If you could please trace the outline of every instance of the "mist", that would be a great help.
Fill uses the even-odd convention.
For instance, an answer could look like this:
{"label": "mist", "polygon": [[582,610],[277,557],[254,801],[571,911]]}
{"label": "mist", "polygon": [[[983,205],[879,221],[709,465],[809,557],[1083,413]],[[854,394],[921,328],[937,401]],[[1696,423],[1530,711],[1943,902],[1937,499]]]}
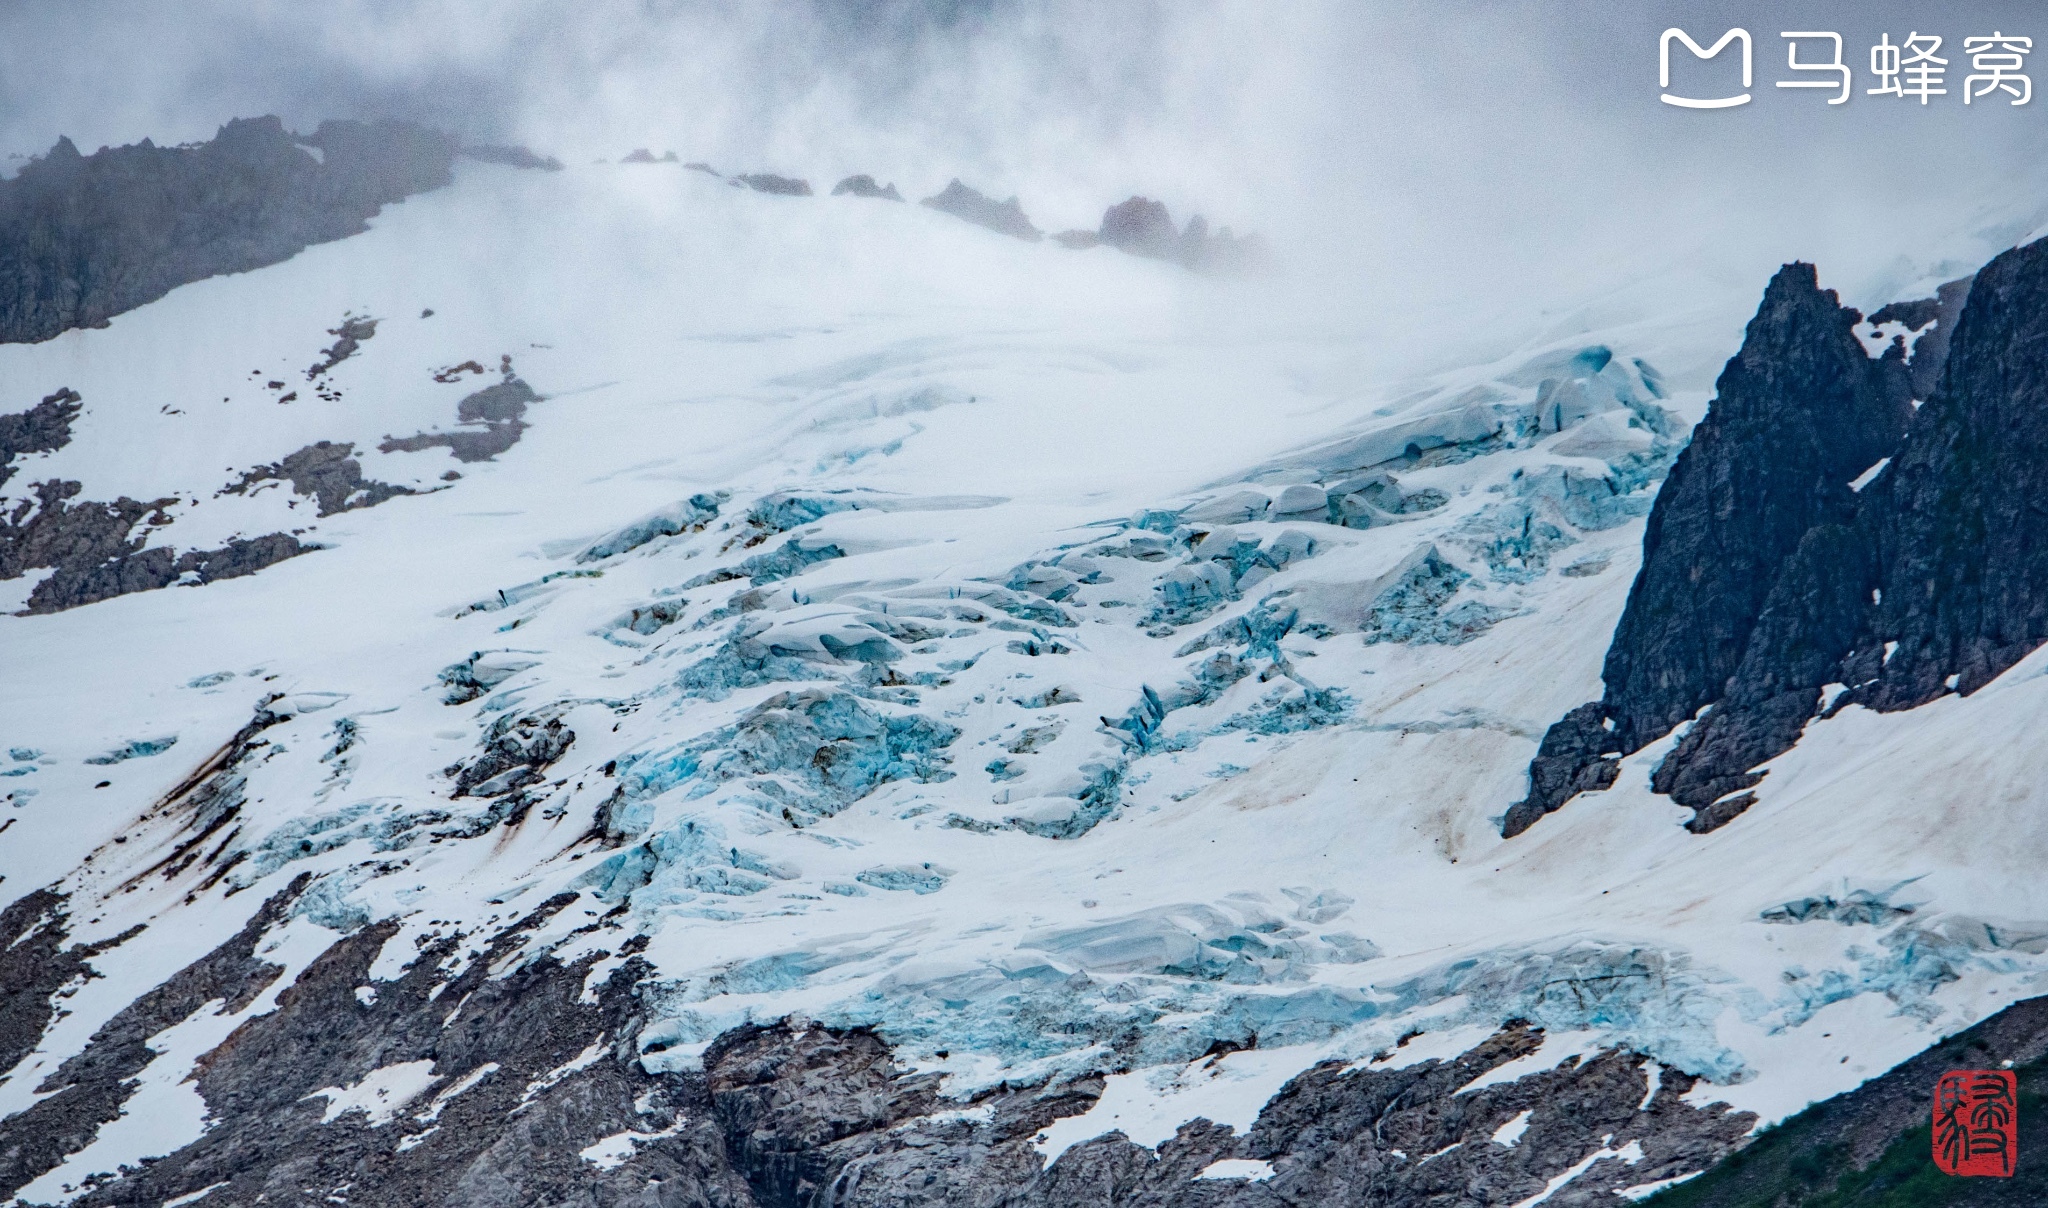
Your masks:
{"label": "mist", "polygon": [[[64,5],[0,2],[0,151],[14,167],[65,134],[82,146],[205,139],[227,118],[274,112],[300,130],[332,117],[403,117],[449,129],[470,143],[519,142],[578,167],[644,147],[734,171],[775,171],[829,183],[853,171],[895,181],[914,199],[958,177],[997,197],[1017,194],[1041,228],[1094,227],[1104,206],[1137,192],[1271,241],[1277,273],[1233,302],[1237,317],[1335,333],[1371,323],[1565,330],[1648,305],[1737,325],[1777,262],[1808,258],[1850,301],[1870,306],[1923,279],[1962,272],[2038,223],[2042,105],[1959,104],[1965,35],[2048,32],[2019,4],[1546,4],[1177,3],[980,0],[774,0],[738,5],[676,0],[478,4],[439,0],[349,0],[317,6],[201,0],[173,7],[114,0]],[[1710,113],[1658,103],[1656,35],[1674,23],[1707,40],[1740,23],[1755,36],[1755,103]],[[1899,41],[1922,23],[1947,38],[1950,95],[1929,107],[1868,97],[1867,49],[1882,32]],[[1785,74],[1783,29],[1839,30],[1858,93],[1844,106],[1772,87]]]}

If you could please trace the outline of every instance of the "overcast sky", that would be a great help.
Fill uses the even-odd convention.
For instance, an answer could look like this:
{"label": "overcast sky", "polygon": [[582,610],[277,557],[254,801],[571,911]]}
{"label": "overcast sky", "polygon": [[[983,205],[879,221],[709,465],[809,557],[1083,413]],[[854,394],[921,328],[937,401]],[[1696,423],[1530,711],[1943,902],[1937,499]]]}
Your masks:
{"label": "overcast sky", "polygon": [[[921,196],[956,174],[998,196],[1019,193],[1042,226],[1092,225],[1104,204],[1139,191],[1272,236],[1305,267],[1386,295],[1450,275],[1516,275],[1558,289],[1664,255],[1693,258],[1695,268],[1747,281],[1779,260],[1803,255],[1867,286],[1898,256],[1930,264],[1955,250],[1955,233],[2024,210],[2048,124],[2048,96],[2026,106],[1960,101],[1964,37],[1999,32],[2048,40],[2048,12],[2037,4],[1883,0],[1723,3],[1369,3],[1364,0],[576,0],[163,0],[0,0],[0,155],[36,154],[65,133],[86,149],[152,136],[161,143],[206,138],[226,118],[274,112],[303,130],[328,117],[401,116],[434,123],[473,141],[519,141],[578,164],[645,146],[733,170],[776,170],[824,181],[865,170]],[[1738,23],[1755,38],[1753,103],[1717,112],[1683,111],[1658,102],[1656,35],[1676,23],[1707,43]],[[1869,45],[1918,31],[1943,35],[1950,93],[1928,105],[1867,96]],[[1841,31],[1855,79],[1851,102],[1831,108],[1817,91],[1782,91],[1786,29]],[[1682,54],[1674,87],[1732,82],[1733,57],[1702,65]]]}

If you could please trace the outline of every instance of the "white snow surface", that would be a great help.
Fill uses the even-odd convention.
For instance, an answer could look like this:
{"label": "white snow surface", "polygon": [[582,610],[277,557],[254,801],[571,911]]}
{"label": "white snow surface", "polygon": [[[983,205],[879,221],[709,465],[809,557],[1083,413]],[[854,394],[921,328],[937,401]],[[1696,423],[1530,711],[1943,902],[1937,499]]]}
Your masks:
{"label": "white snow surface", "polygon": [[308,1097],[323,1097],[327,1100],[322,1123],[330,1123],[349,1111],[362,1111],[375,1127],[391,1121],[410,1103],[431,1088],[439,1079],[431,1072],[435,1063],[431,1058],[379,1067],[357,1082],[344,1087],[331,1087],[313,1091]]}
{"label": "white snow surface", "polygon": [[1269,1161],[1254,1159],[1222,1159],[1211,1163],[1196,1175],[1196,1179],[1211,1180],[1243,1180],[1253,1182],[1262,1182],[1270,1180],[1277,1173]]}
{"label": "white snow surface", "polygon": [[[1285,1079],[1319,1061],[1447,1057],[1514,1016],[1564,1038],[1542,1060],[1623,1044],[1706,1080],[1686,1096],[1781,1118],[2042,987],[2048,861],[2048,654],[2029,658],[1979,693],[1888,716],[1849,707],[1771,764],[1756,806],[1707,837],[1647,784],[1670,739],[1624,761],[1618,781],[1505,842],[1497,830],[1546,725],[1595,696],[1661,467],[1709,398],[1704,373],[1659,382],[1657,364],[1709,368],[1734,351],[1752,296],[1702,316],[1695,299],[1597,330],[1552,316],[1518,330],[1457,330],[1455,314],[1387,315],[1348,333],[1241,317],[1276,287],[1209,282],[1158,262],[1009,241],[916,206],[760,197],[696,177],[605,166],[547,174],[464,166],[454,187],[389,208],[367,232],[261,271],[192,284],[101,329],[0,350],[1,411],[69,386],[85,398],[70,446],[22,459],[8,487],[76,477],[88,499],[177,497],[152,540],[188,549],[285,528],[327,547],[240,579],[131,595],[48,616],[0,616],[0,735],[0,866],[7,900],[57,882],[79,942],[149,930],[100,954],[38,1050],[0,1082],[0,1111],[13,1112],[121,1006],[231,935],[297,873],[321,878],[262,950],[288,969],[255,1012],[344,929],[400,918],[372,979],[392,977],[429,932],[485,937],[561,890],[581,893],[493,973],[543,954],[604,957],[643,932],[658,979],[639,1058],[650,1069],[685,1068],[725,1028],[784,1016],[873,1025],[961,1097],[999,1080],[1107,1071],[1112,1088],[1093,1112],[1048,1131],[1048,1154],[1116,1127],[1151,1145],[1199,1114],[1244,1129]],[[262,733],[227,877],[202,889],[210,865],[143,877],[186,822],[150,809],[268,702],[288,719]],[[171,1028],[130,1113],[33,1190],[40,1196],[197,1136],[204,1108],[182,1075],[243,1014]],[[448,837],[490,807],[446,776],[500,719],[541,714],[576,733],[519,822]],[[375,449],[383,437],[454,428],[456,401],[493,380],[502,355],[541,395],[519,444],[487,463]],[[318,440],[352,441],[366,477],[423,492],[323,518],[285,485],[215,497],[245,472]],[[1766,921],[1781,904],[1890,892],[1911,881],[1910,909],[1880,924]],[[1388,469],[1416,508],[1343,528],[1314,506]],[[319,398],[303,377],[347,312],[381,320]],[[424,1070],[324,1094],[387,1119],[434,1084]],[[1397,588],[1441,563],[1468,577],[1439,608],[1402,612]],[[806,717],[845,755],[825,773],[776,744]],[[631,542],[637,521],[687,521],[700,495],[717,506],[702,528]],[[442,673],[471,658],[487,692],[450,705]],[[178,739],[158,754],[88,765],[136,737]],[[434,372],[473,359],[491,371],[440,383]],[[581,841],[602,812],[613,841]],[[1259,1046],[1209,1060],[1214,1042]]]}

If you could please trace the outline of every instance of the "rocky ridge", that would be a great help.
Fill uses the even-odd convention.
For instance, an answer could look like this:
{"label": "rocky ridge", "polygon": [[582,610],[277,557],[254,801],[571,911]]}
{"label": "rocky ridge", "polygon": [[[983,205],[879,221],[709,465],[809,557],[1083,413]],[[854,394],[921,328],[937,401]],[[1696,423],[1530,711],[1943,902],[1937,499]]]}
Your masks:
{"label": "rocky ridge", "polygon": [[[2003,383],[2027,372],[2029,335],[2017,318],[2040,271],[2037,247],[2004,254],[1984,271],[1995,285],[1970,308],[1968,281],[1944,287],[1939,298],[1885,307],[1869,323],[1820,288],[1812,266],[1788,265],[1774,278],[1740,351],[1717,382],[1718,395],[1660,491],[1645,534],[1643,563],[1603,667],[1606,694],[1551,726],[1530,769],[1530,792],[1505,816],[1504,834],[1517,834],[1577,793],[1608,788],[1623,757],[1692,722],[1653,777],[1653,787],[1697,811],[1689,827],[1702,833],[1727,823],[1753,801],[1757,765],[1789,748],[1821,707],[1911,708],[1937,696],[1952,675],[1964,693],[1981,685],[2048,637],[2027,584],[2024,519],[2015,515],[2001,532],[2015,545],[1994,571],[1980,559],[1986,514],[2019,507],[2043,458],[2018,430],[2020,407],[1999,395]],[[1988,573],[1999,584],[1988,607],[1978,589],[1953,590]],[[1916,383],[1939,382],[1924,405],[1915,398]]]}
{"label": "rocky ridge", "polygon": [[83,156],[67,137],[0,186],[0,343],[43,341],[73,328],[96,326],[187,283],[223,273],[243,272],[286,259],[308,246],[358,233],[383,206],[448,183],[456,146],[446,136],[409,123],[329,121],[309,135],[290,134],[276,117],[231,120],[206,144],[161,148],[148,141]]}

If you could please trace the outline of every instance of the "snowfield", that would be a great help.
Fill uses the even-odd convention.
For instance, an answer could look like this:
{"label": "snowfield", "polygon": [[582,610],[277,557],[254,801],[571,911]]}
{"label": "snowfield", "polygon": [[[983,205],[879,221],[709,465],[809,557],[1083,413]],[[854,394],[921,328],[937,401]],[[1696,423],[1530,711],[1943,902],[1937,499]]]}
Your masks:
{"label": "snowfield", "polygon": [[[912,204],[756,195],[671,166],[596,166],[549,174],[465,164],[455,186],[388,208],[369,231],[251,274],[200,281],[98,329],[0,350],[4,413],[68,386],[84,399],[68,447],[16,460],[11,500],[44,479],[79,479],[87,499],[169,500],[150,540],[182,550],[283,530],[321,547],[247,577],[0,620],[0,893],[9,901],[55,881],[70,895],[74,941],[109,941],[38,1048],[0,1082],[0,1112],[13,1112],[121,1006],[235,933],[294,876],[318,878],[262,950],[288,972],[265,996],[165,1032],[125,1119],[21,1195],[61,1201],[88,1176],[179,1147],[208,1125],[184,1073],[346,930],[397,917],[365,995],[436,935],[481,932],[564,892],[579,896],[502,961],[602,953],[597,980],[644,942],[654,1023],[633,1041],[646,1069],[688,1069],[717,1035],[751,1019],[870,1024],[959,1098],[1006,1079],[1106,1071],[1103,1099],[1040,1138],[1044,1157],[1116,1128],[1149,1145],[1200,1115],[1244,1129],[1287,1078],[1325,1059],[1452,1055],[1514,1017],[1547,1029],[1531,1070],[1621,1044],[1708,1080],[1690,1094],[1778,1120],[2041,988],[2048,969],[2048,750],[2048,653],[2038,652],[1982,692],[1887,716],[1853,708],[1809,728],[1737,822],[1699,837],[1648,779],[1672,739],[1627,759],[1613,790],[1585,795],[1514,841],[1498,835],[1544,727],[1599,692],[1599,667],[1635,572],[1649,502],[1737,342],[1754,293],[1582,329],[1568,322],[1458,330],[1455,312],[1404,313],[1362,330],[1298,322],[1277,279],[1214,281],[1161,262],[1010,240]],[[350,443],[363,480],[413,492],[330,512],[277,476],[222,490],[318,441]],[[515,377],[539,395],[494,459],[459,461],[446,444],[379,452],[389,438],[488,430],[459,403]],[[330,1089],[327,1108],[418,1127],[438,1087],[423,1069],[392,1067],[379,1082]],[[241,808],[211,833],[178,789],[253,720],[264,723],[226,763]],[[348,317],[378,320],[351,355],[309,378]],[[583,1154],[616,1166],[643,1137],[622,1132]],[[1202,1178],[1261,1180],[1271,1167],[1233,1159]],[[9,610],[26,602],[33,578],[0,583]]]}

